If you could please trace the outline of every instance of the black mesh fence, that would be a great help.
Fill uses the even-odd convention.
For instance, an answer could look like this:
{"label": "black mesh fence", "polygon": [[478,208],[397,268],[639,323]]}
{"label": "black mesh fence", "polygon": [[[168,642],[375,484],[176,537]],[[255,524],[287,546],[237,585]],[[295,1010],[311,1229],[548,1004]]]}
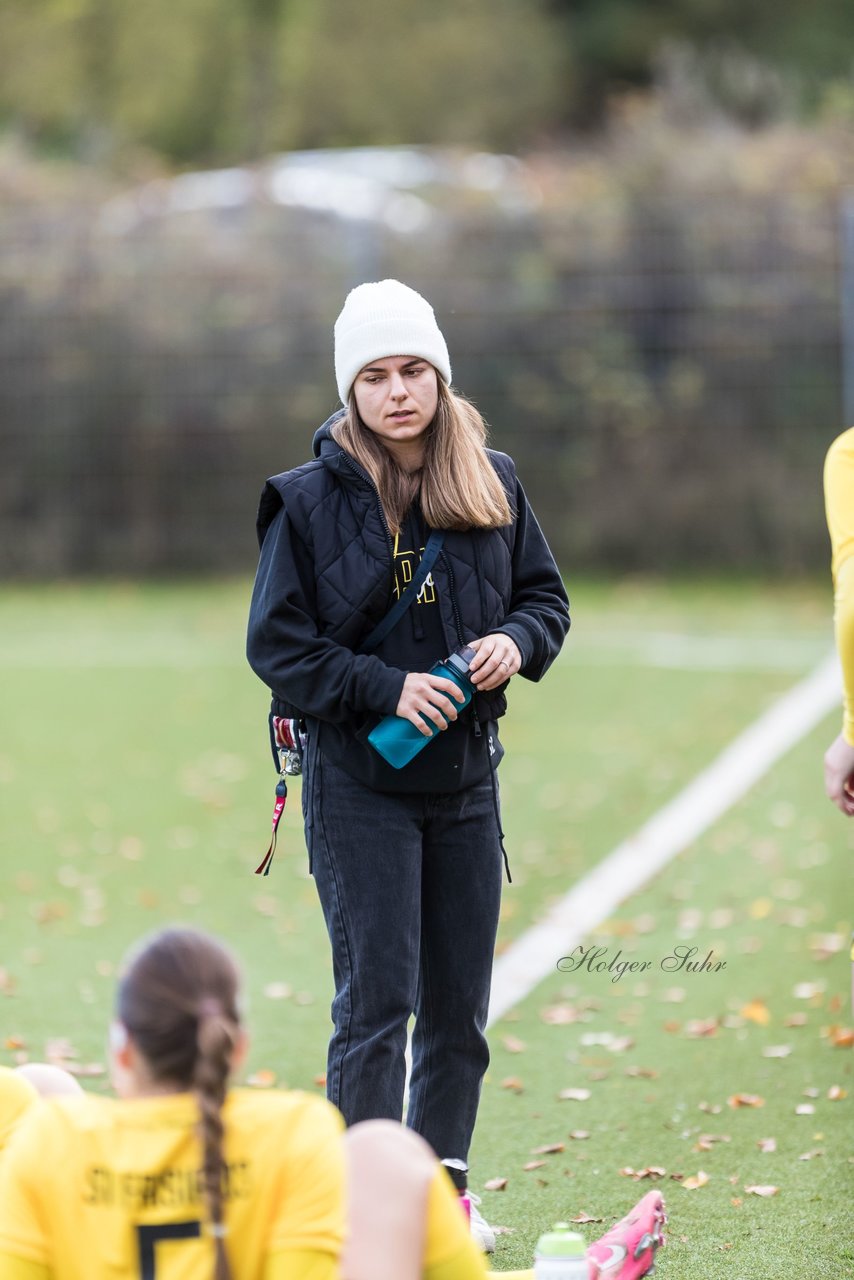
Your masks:
{"label": "black mesh fence", "polygon": [[476,401],[491,425],[493,444],[510,453],[564,567],[618,571],[731,568],[786,573],[824,566],[828,557],[821,498],[821,462],[828,443],[841,428],[839,211],[837,198],[778,193],[657,201],[649,196],[564,214],[538,209],[437,210],[414,230],[247,198],[236,207],[116,215],[113,206],[72,198],[37,207],[22,200],[0,210],[0,571],[6,576],[242,571],[255,564],[254,511],[265,476],[307,460],[314,429],[335,407],[331,327],[349,286],[388,275],[404,279],[430,298],[448,340],[456,386]]}

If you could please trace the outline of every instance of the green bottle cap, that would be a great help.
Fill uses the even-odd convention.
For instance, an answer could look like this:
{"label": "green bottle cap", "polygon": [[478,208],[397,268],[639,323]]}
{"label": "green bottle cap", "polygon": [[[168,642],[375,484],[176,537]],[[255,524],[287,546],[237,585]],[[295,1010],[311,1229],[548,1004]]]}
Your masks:
{"label": "green bottle cap", "polygon": [[536,1249],[536,1256],[543,1258],[558,1257],[562,1258],[573,1257],[583,1257],[586,1253],[586,1246],[584,1238],[578,1233],[574,1231],[567,1222],[557,1222],[552,1231],[540,1237]]}

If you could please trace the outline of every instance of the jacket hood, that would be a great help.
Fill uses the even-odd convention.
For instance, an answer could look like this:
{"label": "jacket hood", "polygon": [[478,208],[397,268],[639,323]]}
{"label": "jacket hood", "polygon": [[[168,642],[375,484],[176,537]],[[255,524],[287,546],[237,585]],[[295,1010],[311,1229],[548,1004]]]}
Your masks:
{"label": "jacket hood", "polygon": [[322,459],[327,465],[331,454],[340,452],[340,447],[333,439],[331,433],[332,426],[344,416],[345,410],[341,409],[331,415],[314,433],[312,444],[313,457]]}
{"label": "jacket hood", "polygon": [[344,416],[346,410],[340,409],[331,415],[317,430],[314,435],[312,445],[314,457],[320,460],[325,468],[337,476],[341,482],[357,486],[369,483],[361,470],[336,441],[332,438],[331,427]]}

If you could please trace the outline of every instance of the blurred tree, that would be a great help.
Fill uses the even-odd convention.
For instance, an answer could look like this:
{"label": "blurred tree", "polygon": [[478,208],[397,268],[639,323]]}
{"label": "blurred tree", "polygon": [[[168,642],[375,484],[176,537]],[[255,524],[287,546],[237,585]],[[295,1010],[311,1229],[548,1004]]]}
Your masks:
{"label": "blurred tree", "polygon": [[747,123],[760,124],[778,111],[791,111],[795,83],[807,102],[820,100],[833,80],[850,86],[854,14],[852,0],[754,0],[479,0],[400,0],[392,7],[382,0],[140,0],[0,0],[0,124],[13,124],[39,143],[97,157],[114,148],[150,147],[177,163],[220,163],[256,157],[276,148],[419,142],[511,149],[529,146],[566,126],[597,122],[615,89],[661,83],[667,47],[693,48],[708,102],[718,99]]}
{"label": "blurred tree", "polygon": [[348,0],[314,0],[295,7],[292,22],[285,27],[283,53],[286,87],[282,142],[297,146],[412,143],[428,142],[506,148],[529,143],[549,128],[566,88],[567,43],[542,0],[435,0],[429,7],[417,0],[401,0],[391,9],[385,0],[363,0],[357,7]]}
{"label": "blurred tree", "polygon": [[649,85],[653,79],[655,57],[662,44],[674,40],[690,41],[700,47],[724,43],[732,50],[737,48],[802,80],[808,100],[819,96],[828,77],[851,75],[851,50],[854,39],[854,7],[849,0],[815,0],[808,6],[801,0],[662,0],[550,0],[551,12],[562,17],[576,52],[579,72],[575,96],[564,101],[565,117],[590,122],[600,117],[614,88]]}
{"label": "blurred tree", "polygon": [[291,7],[287,0],[241,0],[245,13],[247,49],[246,67],[248,82],[244,152],[249,157],[258,157],[271,150],[275,136],[279,103],[279,81],[277,73],[276,54],[277,37],[285,22],[287,10]]}

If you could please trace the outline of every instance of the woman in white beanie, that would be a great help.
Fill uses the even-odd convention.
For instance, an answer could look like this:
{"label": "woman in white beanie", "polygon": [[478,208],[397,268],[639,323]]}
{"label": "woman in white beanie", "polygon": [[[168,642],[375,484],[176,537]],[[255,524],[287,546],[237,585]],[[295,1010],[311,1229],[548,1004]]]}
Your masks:
{"label": "woman in white beanie", "polygon": [[[253,668],[272,691],[274,724],[298,713],[307,728],[302,799],[309,855],[332,946],[335,987],[326,1092],[350,1124],[369,1118],[401,1119],[408,1019],[416,1014],[407,1123],[463,1176],[489,1052],[484,1034],[500,898],[503,849],[495,771],[503,753],[497,730],[512,675],[539,680],[558,653],[570,624],[565,587],[508,456],[485,449],[485,424],[474,407],[452,391],[449,352],[429,302],[399,281],[387,280],[352,290],[335,325],[335,373],[343,408],[314,434],[314,461],[268,480],[257,517],[261,553],[250,614],[247,653]],[[366,739],[381,718],[394,714],[433,740],[403,768],[392,768]],[[459,715],[461,694],[454,682],[429,672],[436,662],[466,646],[475,651],[469,672],[476,693]],[[381,638],[375,630],[401,596],[407,606]],[[427,546],[433,571],[407,594]],[[491,1249],[492,1233],[482,1224],[481,1241]]]}

